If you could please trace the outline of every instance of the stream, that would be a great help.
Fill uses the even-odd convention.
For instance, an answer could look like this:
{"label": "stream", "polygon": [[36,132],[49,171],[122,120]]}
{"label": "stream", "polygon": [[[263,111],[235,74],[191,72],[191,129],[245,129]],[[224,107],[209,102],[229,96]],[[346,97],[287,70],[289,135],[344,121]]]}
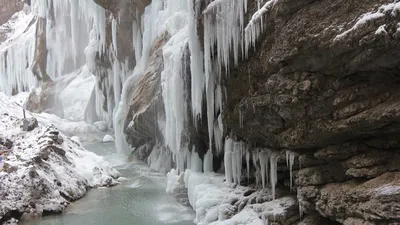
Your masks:
{"label": "stream", "polygon": [[129,224],[138,225],[193,225],[194,214],[192,210],[178,203],[174,197],[168,195],[165,191],[166,180],[165,175],[154,172],[149,169],[146,164],[139,162],[128,162],[118,155],[117,155],[114,143],[109,143],[93,142],[85,145],[86,149],[102,156],[114,166],[127,180],[120,185],[110,188],[99,188],[90,190],[84,198],[70,204],[66,212],[62,214],[58,215],[47,216],[25,224],[26,225],[125,225]]}

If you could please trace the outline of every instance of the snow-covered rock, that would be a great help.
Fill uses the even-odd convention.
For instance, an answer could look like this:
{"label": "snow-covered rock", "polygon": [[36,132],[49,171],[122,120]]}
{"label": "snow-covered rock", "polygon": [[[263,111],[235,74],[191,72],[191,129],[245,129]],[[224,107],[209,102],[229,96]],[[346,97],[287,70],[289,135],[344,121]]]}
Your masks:
{"label": "snow-covered rock", "polygon": [[104,143],[109,142],[114,142],[114,138],[110,135],[105,135],[103,139],[103,141]]}
{"label": "snow-covered rock", "polygon": [[[44,213],[55,212],[61,212],[67,207],[68,203],[84,196],[88,189],[101,186],[110,186],[118,184],[119,173],[107,162],[101,157],[84,149],[76,140],[72,140],[58,131],[54,126],[39,126],[29,132],[23,131],[20,126],[23,120],[22,108],[2,93],[0,93],[0,136],[2,140],[0,144],[3,148],[3,164],[0,170],[0,223],[8,221],[13,217],[17,219],[40,215]],[[27,118],[32,118],[32,113],[26,112]]]}
{"label": "snow-covered rock", "polygon": [[104,132],[108,130],[108,126],[107,122],[103,121],[98,121],[94,123],[94,125],[99,131],[103,131]]}
{"label": "snow-covered rock", "polygon": [[178,197],[180,192],[186,188],[189,202],[196,214],[195,224],[204,225],[210,224],[215,225],[248,224],[257,225],[265,224],[267,221],[272,222],[286,222],[298,219],[298,208],[295,196],[280,197],[274,200],[269,189],[265,189],[257,190],[252,187],[248,187],[226,183],[224,174],[194,172],[188,169],[184,172],[179,174],[173,168],[167,175],[167,193],[173,194]]}
{"label": "snow-covered rock", "polygon": [[75,142],[81,146],[82,146],[82,144],[80,138],[76,136],[72,136],[71,139],[71,140]]}

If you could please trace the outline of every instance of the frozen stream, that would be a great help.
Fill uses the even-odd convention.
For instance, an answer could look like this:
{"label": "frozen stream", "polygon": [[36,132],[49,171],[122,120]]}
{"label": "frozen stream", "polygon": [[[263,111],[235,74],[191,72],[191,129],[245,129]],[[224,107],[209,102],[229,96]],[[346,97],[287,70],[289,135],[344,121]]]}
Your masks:
{"label": "frozen stream", "polygon": [[109,143],[105,144],[98,142],[85,145],[87,149],[103,156],[115,166],[122,176],[129,179],[121,185],[111,188],[100,188],[89,191],[87,195],[79,201],[72,203],[64,214],[45,217],[39,220],[29,222],[25,225],[111,225],[126,225],[130,224],[137,225],[193,225],[194,214],[191,210],[179,204],[174,197],[168,195],[165,191],[165,176],[151,171],[145,164],[139,163],[125,163],[117,154],[113,143]]}

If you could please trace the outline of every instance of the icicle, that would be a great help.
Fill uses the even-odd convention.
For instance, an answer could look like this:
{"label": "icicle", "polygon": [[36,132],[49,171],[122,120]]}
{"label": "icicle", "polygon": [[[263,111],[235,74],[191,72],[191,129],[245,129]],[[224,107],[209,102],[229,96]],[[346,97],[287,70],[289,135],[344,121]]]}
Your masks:
{"label": "icicle", "polygon": [[295,153],[293,151],[292,153],[291,151],[289,160],[290,174],[290,190],[292,190],[293,184],[293,166],[295,157]]}
{"label": "icicle", "polygon": [[188,169],[192,169],[191,159],[192,155],[192,154],[187,148],[186,159],[187,164],[186,168]]}
{"label": "icicle", "polygon": [[255,47],[256,42],[259,37],[264,31],[263,16],[264,18],[265,14],[269,12],[270,10],[278,0],[268,0],[261,9],[260,7],[259,10],[255,13],[253,15],[245,29],[245,56],[247,57],[248,52],[250,48],[251,47]]}
{"label": "icicle", "polygon": [[[22,12],[18,12],[13,16],[16,20],[17,23],[13,25],[16,29],[9,39],[1,43],[0,44],[0,91],[10,95],[14,92],[28,91],[37,84],[37,80],[29,67],[31,67],[34,59],[35,49],[35,36],[37,23],[32,15],[26,15]],[[7,26],[11,26],[6,23],[2,26],[0,28],[8,29]],[[31,21],[34,23],[29,26],[28,25]]]}
{"label": "icicle", "polygon": [[[191,65],[191,85],[192,95],[191,93],[192,111],[193,117],[196,119],[201,116],[203,95],[205,84],[205,80],[203,66],[203,62],[204,62],[200,44],[197,34],[197,29],[196,25],[197,13],[194,9],[193,0],[187,0],[188,10],[188,14],[189,18],[188,23],[189,47],[191,54],[191,61],[190,59]],[[195,120],[195,124],[197,124]]]}
{"label": "icicle", "polygon": [[113,48],[115,52],[116,55],[118,55],[117,49],[118,51],[117,40],[117,21],[114,19],[112,19],[112,40]]}
{"label": "icicle", "polygon": [[278,154],[274,152],[272,152],[270,158],[270,168],[271,166],[270,173],[270,180],[272,192],[273,199],[275,199],[275,187],[277,183],[277,162]]}
{"label": "icicle", "polygon": [[259,186],[260,184],[260,168],[259,168],[257,163],[258,161],[259,156],[259,152],[258,149],[256,149],[253,151],[252,158],[252,162],[254,166],[256,169],[256,175],[255,173],[256,181],[256,186]]}
{"label": "icicle", "polygon": [[204,164],[203,169],[204,167],[204,173],[211,172],[213,172],[213,156],[211,148],[210,150],[206,151],[208,152],[204,155]]}
{"label": "icicle", "polygon": [[290,151],[287,151],[285,152],[286,156],[286,164],[288,168],[289,166],[289,159]]}
{"label": "icicle", "polygon": [[219,154],[217,155],[221,154],[222,148],[222,143],[223,145],[222,141],[223,141],[222,133],[219,128],[218,126],[219,125],[215,123],[214,126],[214,131],[213,129],[215,144],[216,153]]}
{"label": "icicle", "polygon": [[246,162],[247,178],[249,182],[250,176],[250,154],[249,149],[244,150],[246,151]]}
{"label": "icicle", "polygon": [[187,160],[188,147],[187,143],[182,149],[176,156],[176,168],[179,174],[180,173],[185,171],[185,164]]}
{"label": "icicle", "polygon": [[202,161],[199,156],[197,152],[196,153],[194,148],[193,148],[191,156],[191,171],[196,172],[202,172]]}
{"label": "icicle", "polygon": [[243,120],[244,122],[244,119],[243,114],[241,109],[239,109],[239,127],[242,129],[244,125]]}
{"label": "icicle", "polygon": [[293,182],[293,166],[295,157],[295,153],[291,151],[287,150],[286,153],[286,159],[287,167],[289,167],[290,173],[290,190],[292,190]]}
{"label": "icicle", "polygon": [[[235,64],[238,64],[239,46],[243,46],[241,37],[243,29],[244,19],[244,15],[247,9],[247,0],[240,0],[236,1],[226,0],[216,0],[218,1],[211,2],[203,12],[204,18],[204,55],[205,77],[207,108],[207,117],[209,137],[209,145],[212,146],[213,138],[213,125],[215,117],[215,110],[222,107],[222,94],[220,99],[218,95],[221,91],[217,88],[221,88],[216,83],[217,79],[221,77],[222,68],[224,65],[225,71],[228,71],[231,52],[233,52]],[[213,52],[215,45],[217,50],[217,56],[214,58]],[[216,107],[215,101],[220,102],[218,107]],[[215,92],[217,92],[217,100],[215,97]],[[214,61],[215,59],[216,66],[214,66]]]}
{"label": "icicle", "polygon": [[259,154],[260,169],[261,179],[262,183],[262,187],[265,188],[266,184],[266,180],[268,175],[268,165],[269,153],[264,150],[265,151],[261,151]]}
{"label": "icicle", "polygon": [[232,172],[233,164],[233,155],[232,151],[233,147],[233,141],[229,138],[225,140],[225,145],[224,166],[225,170],[226,182],[230,183],[233,182],[233,170]]}
{"label": "icicle", "polygon": [[232,169],[233,183],[238,183],[237,176],[238,178],[238,169],[237,171],[238,167],[238,162],[237,160],[239,152],[237,150],[237,145],[234,141],[232,145],[233,145],[232,160]]}

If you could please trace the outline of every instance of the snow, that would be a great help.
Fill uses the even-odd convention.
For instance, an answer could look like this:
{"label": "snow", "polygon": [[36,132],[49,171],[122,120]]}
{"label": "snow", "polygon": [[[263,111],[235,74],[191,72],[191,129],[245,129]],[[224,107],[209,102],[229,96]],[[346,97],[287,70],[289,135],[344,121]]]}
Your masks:
{"label": "snow", "polygon": [[[399,13],[400,9],[400,3],[399,3],[393,2],[395,3],[391,3],[380,6],[376,12],[368,12],[362,15],[358,18],[355,21],[354,25],[349,29],[336,36],[333,41],[338,41],[346,37],[353,32],[364,26],[367,26],[370,22],[384,17],[388,15],[395,17]],[[376,34],[381,34],[379,33],[384,32],[385,25],[382,25],[376,32]]]}
{"label": "snow", "polygon": [[105,135],[103,139],[103,143],[110,142],[114,142],[114,138],[110,135]]}
{"label": "snow", "polygon": [[31,92],[19,92],[18,94],[11,96],[11,100],[12,100],[22,107],[24,107],[29,97],[30,93]]}
{"label": "snow", "polygon": [[94,125],[99,131],[103,131],[104,132],[108,130],[108,125],[106,121],[96,121],[94,124]]}
{"label": "snow", "polygon": [[277,2],[279,0],[268,0],[264,5],[263,7],[258,9],[258,11],[254,13],[252,17],[248,23],[245,29],[245,46],[246,58],[250,47],[256,47],[256,42],[260,35],[264,32],[265,27],[264,29],[265,24],[263,23],[263,19],[265,16],[270,10]]}
{"label": "snow", "polygon": [[376,30],[375,34],[378,35],[383,34],[387,34],[386,27],[386,25],[382,25]]}
{"label": "snow", "polygon": [[[7,196],[2,199],[2,203],[0,207],[0,218],[11,210],[17,210],[22,213],[34,212],[40,214],[45,211],[52,212],[60,212],[66,208],[67,204],[70,200],[76,200],[82,197],[90,187],[107,186],[114,185],[118,183],[115,179],[119,177],[119,173],[107,162],[101,157],[84,149],[77,138],[69,138],[61,133],[53,126],[41,125],[32,131],[28,132],[24,132],[20,127],[23,116],[21,107],[4,94],[0,92],[0,136],[8,139],[13,142],[13,147],[4,153],[3,166],[0,170],[0,196]],[[34,202],[36,206],[34,208],[26,207],[30,202]],[[25,112],[28,118],[35,117],[35,114]],[[37,194],[37,188],[40,188],[41,192]]]}

